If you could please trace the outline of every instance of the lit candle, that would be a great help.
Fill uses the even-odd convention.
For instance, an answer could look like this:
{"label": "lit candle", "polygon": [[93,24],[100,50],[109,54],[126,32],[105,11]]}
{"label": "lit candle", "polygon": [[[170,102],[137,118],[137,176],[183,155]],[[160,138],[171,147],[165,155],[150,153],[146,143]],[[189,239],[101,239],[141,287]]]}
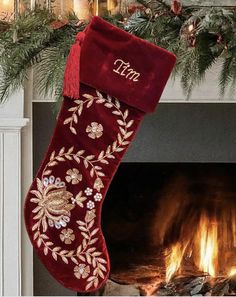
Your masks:
{"label": "lit candle", "polygon": [[116,5],[114,0],[107,0],[107,9],[109,13],[113,14],[118,11],[116,11],[117,9],[117,5]]}
{"label": "lit candle", "polygon": [[79,19],[88,19],[90,15],[89,9],[89,5],[88,0],[74,0],[73,5],[73,9],[75,13]]}
{"label": "lit candle", "polygon": [[1,13],[3,13],[9,15],[14,13],[14,0],[3,0],[2,2],[2,6],[1,4],[0,9]]}
{"label": "lit candle", "polygon": [[99,0],[94,0],[96,1],[95,8],[95,15],[98,16],[99,16]]}

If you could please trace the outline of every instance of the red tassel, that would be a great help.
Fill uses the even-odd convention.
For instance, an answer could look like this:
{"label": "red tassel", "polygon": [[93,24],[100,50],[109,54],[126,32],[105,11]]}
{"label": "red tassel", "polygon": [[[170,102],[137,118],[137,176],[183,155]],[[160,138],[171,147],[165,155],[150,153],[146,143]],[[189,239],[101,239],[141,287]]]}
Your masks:
{"label": "red tassel", "polygon": [[85,36],[85,32],[81,32],[77,34],[75,44],[71,47],[69,55],[67,59],[67,61],[64,74],[63,95],[64,96],[69,97],[74,99],[78,99],[80,95],[79,93],[80,85],[80,60],[81,46]]}

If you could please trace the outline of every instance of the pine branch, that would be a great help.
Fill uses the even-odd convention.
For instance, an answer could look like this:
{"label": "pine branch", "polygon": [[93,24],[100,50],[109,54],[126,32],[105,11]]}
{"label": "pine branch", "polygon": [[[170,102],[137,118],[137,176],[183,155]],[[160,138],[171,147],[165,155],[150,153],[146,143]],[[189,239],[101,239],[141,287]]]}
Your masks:
{"label": "pine branch", "polygon": [[[133,34],[156,44],[173,52],[177,55],[177,64],[174,72],[180,75],[183,88],[187,96],[190,96],[193,87],[201,82],[204,78],[207,70],[211,68],[213,64],[223,57],[224,61],[219,78],[220,88],[222,95],[230,85],[233,90],[236,80],[236,10],[223,8],[207,8],[183,7],[180,15],[175,15],[169,4],[162,0],[138,0],[145,8],[140,8],[125,21],[123,15],[112,16],[108,13],[103,17],[111,23]],[[55,26],[55,22],[60,23],[54,14],[44,9],[36,8],[36,11],[27,11],[11,24],[0,23],[0,63],[1,67],[0,86],[0,101],[6,99],[10,93],[20,87],[27,77],[27,71],[29,67],[35,67],[37,75],[36,84],[41,96],[54,96],[59,100],[62,88],[64,67],[67,55],[77,33],[84,29],[85,25],[77,27],[78,20],[75,14],[71,13],[68,17],[68,23],[60,27]]]}
{"label": "pine branch", "polygon": [[[59,73],[63,73],[65,63],[64,61],[69,52],[70,47],[74,41],[75,35],[85,27],[83,26],[79,27],[75,24],[79,21],[71,17],[71,21],[70,24],[58,29],[53,29],[51,25],[55,19],[54,15],[45,10],[37,10],[21,16],[12,26],[11,29],[0,36],[1,45],[0,49],[1,53],[0,61],[0,65],[2,65],[2,71],[0,81],[0,101],[5,100],[10,93],[21,87],[25,79],[27,79],[27,72],[28,68],[39,62],[45,50],[50,48],[64,46],[64,51],[57,61],[61,68],[55,67],[55,63],[53,69]],[[52,65],[54,60],[55,55],[51,55],[51,57],[44,66],[44,75],[50,73],[53,75],[47,65]],[[48,93],[51,85],[47,86],[48,82],[44,81],[45,92]],[[59,79],[63,79],[62,74]],[[16,40],[12,37],[16,36]],[[53,80],[53,82],[57,82],[57,80]]]}

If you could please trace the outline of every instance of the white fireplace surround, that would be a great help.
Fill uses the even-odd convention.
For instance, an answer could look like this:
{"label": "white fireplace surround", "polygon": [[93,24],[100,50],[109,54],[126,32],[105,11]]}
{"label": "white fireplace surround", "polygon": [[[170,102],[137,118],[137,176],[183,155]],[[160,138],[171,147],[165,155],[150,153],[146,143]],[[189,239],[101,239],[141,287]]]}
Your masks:
{"label": "white fireplace surround", "polygon": [[32,99],[32,87],[30,87],[31,78],[25,87],[25,91],[21,89],[9,98],[5,102],[0,104],[0,296],[10,296],[33,295],[33,251],[28,239],[23,222],[23,201],[28,188],[32,179],[32,120],[31,113]]}
{"label": "white fireplace surround", "polygon": [[[19,91],[9,98],[4,104],[0,104],[0,296],[8,296],[33,295],[33,251],[24,227],[23,218],[23,204],[27,191],[32,180],[32,102],[48,102],[53,100],[42,98],[38,95],[33,85],[33,73],[31,72],[23,90]],[[205,83],[195,89],[191,97],[187,102],[180,86],[178,79],[174,82],[170,80],[162,97],[161,103],[169,103],[173,102],[178,103],[206,103],[236,103],[236,96],[233,96],[228,93],[223,99],[218,94],[217,78],[216,77],[217,69],[214,69],[207,74]]]}

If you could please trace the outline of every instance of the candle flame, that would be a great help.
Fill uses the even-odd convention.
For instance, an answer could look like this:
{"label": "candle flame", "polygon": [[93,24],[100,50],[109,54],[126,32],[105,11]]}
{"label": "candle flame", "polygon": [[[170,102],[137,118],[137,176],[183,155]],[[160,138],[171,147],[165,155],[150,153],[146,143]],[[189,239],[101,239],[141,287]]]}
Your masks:
{"label": "candle flame", "polygon": [[3,0],[2,4],[3,2],[3,5],[9,5],[10,0]]}

